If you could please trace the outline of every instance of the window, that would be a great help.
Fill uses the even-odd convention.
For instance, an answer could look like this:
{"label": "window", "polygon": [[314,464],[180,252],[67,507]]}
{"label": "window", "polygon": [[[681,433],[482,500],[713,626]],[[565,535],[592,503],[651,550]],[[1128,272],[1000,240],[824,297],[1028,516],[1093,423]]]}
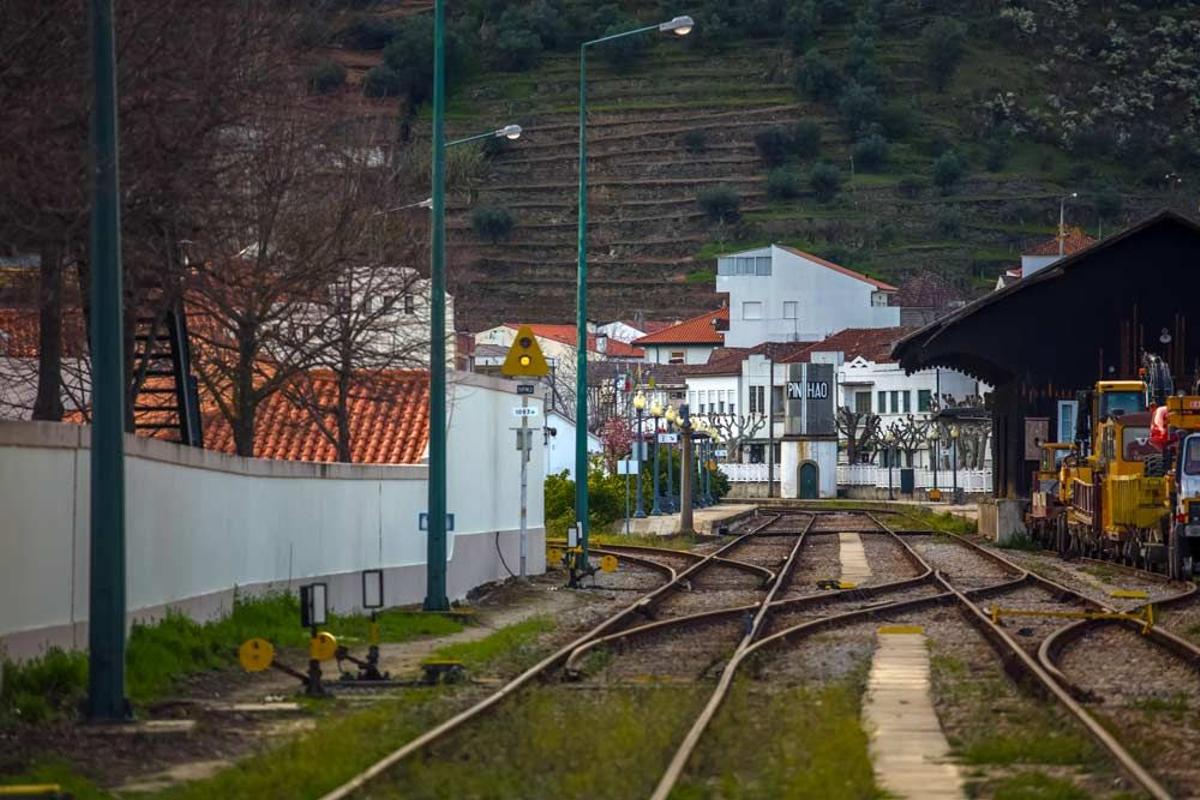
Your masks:
{"label": "window", "polygon": [[410,292],[403,295],[404,313],[411,314],[415,313],[415,301],[413,296]]}
{"label": "window", "polygon": [[671,351],[668,364],[681,364],[685,363],[685,351]]}
{"label": "window", "polygon": [[783,319],[796,319],[798,315],[798,305],[797,301],[783,301]]}
{"label": "window", "polygon": [[749,389],[749,408],[751,414],[760,414],[765,413],[765,405],[764,401],[765,387],[761,386],[751,386]]}
{"label": "window", "polygon": [[708,390],[708,402],[710,408],[716,408],[716,396],[719,393],[713,390]]}
{"label": "window", "polygon": [[772,401],[772,416],[783,416],[785,411],[784,394],[784,387],[780,386],[773,386],[771,395]]}
{"label": "window", "polygon": [[903,413],[911,413],[911,392],[908,390],[903,390],[901,394],[903,402]]}
{"label": "window", "polygon": [[868,391],[859,391],[854,393],[854,409],[856,413],[865,414],[871,412],[871,393]]}
{"label": "window", "polygon": [[917,408],[918,412],[931,412],[931,400],[932,392],[929,390],[918,390],[918,395]]}
{"label": "window", "polygon": [[1192,436],[1187,439],[1183,463],[1184,461],[1184,472],[1189,475],[1196,475],[1200,474],[1200,437]]}
{"label": "window", "polygon": [[731,415],[736,414],[735,400],[730,399],[728,410]]}
{"label": "window", "polygon": [[698,414],[702,415],[706,413],[706,409],[705,402],[701,401],[698,407]]}
{"label": "window", "polygon": [[724,414],[726,410],[726,402],[724,398],[724,392],[720,392],[720,397],[718,401],[718,413]]}
{"label": "window", "polygon": [[743,320],[762,320],[762,303],[759,301],[743,301],[742,316]]}
{"label": "window", "polygon": [[890,407],[892,413],[899,413],[899,390],[891,390]]}
{"label": "window", "polygon": [[771,275],[771,256],[730,256],[718,259],[718,275],[765,276]]}
{"label": "window", "polygon": [[883,391],[878,391],[878,400],[876,413],[880,414],[887,413],[887,393]]}

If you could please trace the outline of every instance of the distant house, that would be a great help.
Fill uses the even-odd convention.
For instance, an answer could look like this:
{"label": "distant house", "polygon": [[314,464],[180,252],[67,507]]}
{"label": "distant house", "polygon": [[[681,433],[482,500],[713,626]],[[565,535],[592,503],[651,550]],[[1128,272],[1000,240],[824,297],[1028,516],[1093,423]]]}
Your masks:
{"label": "distant house", "polygon": [[723,345],[730,317],[728,308],[721,308],[682,321],[636,339],[633,344],[645,350],[645,361],[658,364],[706,364],[712,352]]}
{"label": "distant house", "polygon": [[664,321],[644,321],[617,320],[602,324],[596,326],[596,333],[606,335],[611,339],[627,343],[631,343],[641,337],[671,326],[674,322]]}
{"label": "distant house", "polygon": [[[545,477],[567,472],[568,478],[574,479],[576,426],[573,419],[558,411],[548,410],[545,416],[545,421],[542,431],[544,438],[545,454],[544,459]],[[589,432],[587,440],[587,451],[593,454],[603,452],[603,445],[599,436]]]}
{"label": "distant house", "polygon": [[894,327],[900,324],[900,308],[889,304],[891,295],[898,291],[896,287],[814,255],[787,246],[772,245],[719,257],[717,261],[716,292],[728,294],[729,326],[722,343],[728,347],[751,347],[763,342],[795,342],[816,341],[847,327],[873,328]]}
{"label": "distant house", "polygon": [[1057,236],[1040,242],[1021,256],[1021,266],[1008,269],[999,276],[995,289],[999,290],[1039,271],[1065,257],[1095,244],[1096,240],[1085,233],[1080,227],[1066,229],[1061,237]]}

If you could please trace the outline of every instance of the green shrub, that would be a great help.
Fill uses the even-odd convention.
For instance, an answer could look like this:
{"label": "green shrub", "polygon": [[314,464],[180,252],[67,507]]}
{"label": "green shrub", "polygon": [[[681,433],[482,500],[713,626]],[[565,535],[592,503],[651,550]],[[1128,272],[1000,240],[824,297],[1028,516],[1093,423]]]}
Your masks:
{"label": "green shrub", "polygon": [[374,67],[367,72],[363,81],[363,94],[369,97],[377,98],[398,96],[402,93],[403,87],[400,77],[396,72],[385,64],[381,64]]}
{"label": "green shrub", "polygon": [[679,141],[682,147],[689,153],[699,153],[703,152],[707,149],[708,139],[706,131],[702,130],[691,130],[682,134]]}
{"label": "green shrub", "polygon": [[767,184],[767,194],[774,199],[793,199],[801,195],[802,189],[802,182],[800,176],[795,171],[785,168],[779,168],[769,172]]}
{"label": "green shrub", "polygon": [[727,185],[719,185],[702,190],[697,197],[698,204],[710,220],[717,222],[735,222],[740,216],[740,210],[741,198],[735,189]]}
{"label": "green shrub", "polygon": [[819,17],[813,2],[812,1],[790,3],[784,19],[783,29],[785,38],[794,53],[800,53],[810,44],[816,33],[819,23]]}
{"label": "green shrub", "polygon": [[814,49],[806,53],[796,75],[797,87],[812,100],[827,101],[836,97],[842,86],[843,81],[841,73],[833,62]]}
{"label": "green shrub", "polygon": [[783,163],[791,150],[792,140],[787,131],[780,127],[771,127],[755,133],[754,142],[761,158],[768,166],[775,167]]}
{"label": "green shrub", "polygon": [[927,64],[939,91],[944,91],[966,53],[966,39],[967,29],[964,24],[948,17],[941,17],[926,26],[921,35],[921,42]]}
{"label": "green shrub", "polygon": [[894,141],[904,141],[912,135],[917,126],[917,112],[909,102],[894,100],[885,104],[879,113],[879,122],[888,138]]}
{"label": "green shrub", "polygon": [[[652,37],[643,35],[620,38],[607,42],[598,49],[600,54],[614,70],[624,72],[633,69],[648,48]],[[637,20],[622,13],[616,20],[602,31],[605,36],[624,32],[639,27]]]}
{"label": "green shrub", "polygon": [[825,161],[814,166],[809,175],[809,184],[817,200],[824,203],[832,201],[837,195],[840,189],[842,181],[841,172],[832,164]]}
{"label": "green shrub", "polygon": [[6,660],[0,666],[0,724],[24,723],[36,724],[46,721],[72,709],[84,699],[87,682],[87,658],[85,652],[67,651],[54,647],[47,650],[42,656],[17,664]]}
{"label": "green shrub", "polygon": [[511,213],[506,208],[495,206],[479,206],[472,211],[471,218],[472,230],[481,238],[486,239],[494,244],[503,239],[507,239],[515,225],[515,221]]}
{"label": "green shrub", "polygon": [[879,134],[871,134],[861,139],[855,146],[853,153],[856,168],[869,172],[878,172],[886,165],[889,155],[889,146],[887,140]]}
{"label": "green shrub", "polygon": [[497,27],[498,33],[492,49],[492,55],[495,66],[503,70],[518,71],[528,70],[537,64],[543,49],[543,42],[539,35],[532,29],[532,24],[524,10],[514,6],[506,9],[501,16]]}
{"label": "green shrub", "polygon": [[310,71],[308,78],[309,91],[318,94],[329,94],[343,87],[346,81],[346,69],[340,64],[333,61],[326,61],[319,64]]}
{"label": "green shrub", "polygon": [[395,37],[397,33],[397,24],[392,20],[373,15],[357,17],[343,33],[342,39],[346,46],[352,49],[365,50],[377,50],[385,48]]}
{"label": "green shrub", "polygon": [[921,176],[917,175],[910,175],[902,178],[897,185],[897,190],[901,196],[911,199],[916,199],[928,188],[929,184],[928,180]]}
{"label": "green shrub", "polygon": [[[394,72],[399,89],[398,94],[406,95],[411,103],[418,105],[425,102],[431,95],[433,75],[433,25],[432,14],[411,15],[396,26],[395,34],[384,50],[384,63]],[[448,91],[453,79],[465,73],[465,48],[460,37],[452,28],[445,36],[445,70]]]}
{"label": "green shrub", "polygon": [[939,188],[944,195],[952,193],[964,174],[965,168],[961,158],[953,151],[948,151],[936,159],[933,164],[933,181]]}
{"label": "green shrub", "polygon": [[863,86],[857,83],[850,83],[842,93],[838,102],[843,124],[848,132],[853,135],[864,133],[879,120],[882,108],[877,91],[872,87]]}
{"label": "green shrub", "polygon": [[934,228],[938,235],[947,238],[956,238],[961,235],[963,227],[963,214],[958,208],[946,206],[938,208],[934,216]]}
{"label": "green shrub", "polygon": [[791,130],[791,145],[793,153],[802,158],[809,158],[817,156],[820,152],[822,132],[819,124],[809,119],[796,124]]}
{"label": "green shrub", "polygon": [[998,135],[988,139],[985,144],[985,168],[991,172],[1000,172],[1005,168],[1012,154],[1013,146],[1012,140],[1008,136]]}

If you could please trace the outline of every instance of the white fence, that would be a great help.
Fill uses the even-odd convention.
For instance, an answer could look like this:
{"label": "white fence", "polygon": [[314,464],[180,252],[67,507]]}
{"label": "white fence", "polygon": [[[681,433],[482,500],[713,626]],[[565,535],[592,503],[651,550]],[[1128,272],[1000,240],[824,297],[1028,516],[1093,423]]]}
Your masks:
{"label": "white fence", "polygon": [[[992,473],[990,468],[980,469],[965,469],[959,468],[956,475],[954,471],[941,469],[937,471],[937,487],[943,490],[949,490],[956,484],[961,489],[969,493],[992,491]],[[889,487],[889,468],[872,464],[857,464],[853,465],[837,465],[838,486],[873,486],[883,488]],[[915,489],[927,489],[935,487],[933,470],[926,468],[914,468]],[[897,489],[900,485],[900,467],[892,467],[890,477],[891,485]]]}
{"label": "white fence", "polygon": [[[764,463],[722,463],[718,467],[727,477],[730,482],[738,483],[745,482],[766,482],[768,478],[768,465]],[[777,466],[775,473],[775,481],[779,482],[779,471]]]}

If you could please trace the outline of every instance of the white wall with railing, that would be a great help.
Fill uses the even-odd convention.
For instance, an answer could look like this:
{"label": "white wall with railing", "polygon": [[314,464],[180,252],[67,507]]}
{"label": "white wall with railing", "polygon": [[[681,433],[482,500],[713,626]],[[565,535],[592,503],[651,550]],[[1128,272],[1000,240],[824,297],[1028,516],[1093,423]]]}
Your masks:
{"label": "white wall with railing", "polygon": [[[718,466],[730,482],[738,483],[747,482],[766,482],[768,478],[768,465],[764,463],[723,463]],[[778,464],[775,471],[775,481],[779,480]]]}
{"label": "white wall with railing", "polygon": [[[957,483],[957,487],[969,493],[992,492],[992,473],[990,468],[978,469],[970,469],[960,468],[956,473],[952,470],[938,470],[936,476],[936,486],[944,491],[949,490]],[[886,489],[889,485],[889,469],[875,464],[859,464],[849,465],[843,464],[837,466],[838,486],[873,486]],[[926,468],[914,468],[915,489],[929,489],[935,486],[933,470]],[[891,468],[891,485],[897,489],[900,485],[900,467]]]}

